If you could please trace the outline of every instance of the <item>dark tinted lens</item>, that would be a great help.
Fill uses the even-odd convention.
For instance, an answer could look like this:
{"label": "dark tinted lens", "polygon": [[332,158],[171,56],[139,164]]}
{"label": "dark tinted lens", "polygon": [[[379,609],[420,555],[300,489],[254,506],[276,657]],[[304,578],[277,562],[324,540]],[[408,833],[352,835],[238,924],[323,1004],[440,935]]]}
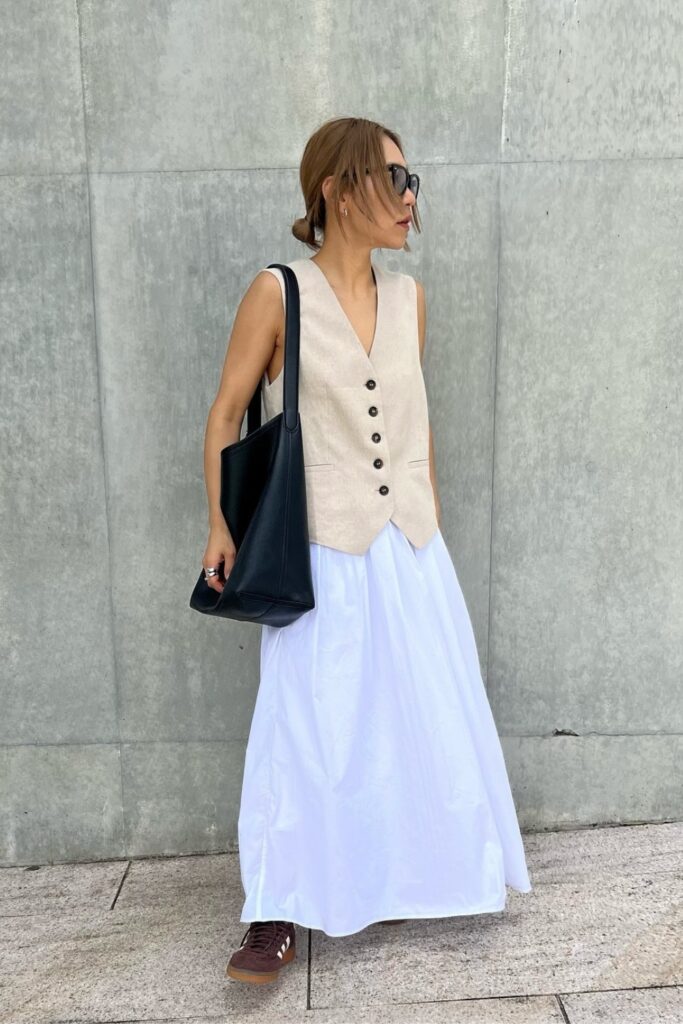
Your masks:
{"label": "dark tinted lens", "polygon": [[418,174],[409,174],[403,165],[394,164],[391,168],[392,180],[395,190],[402,196],[408,186],[415,197],[417,197],[420,181]]}
{"label": "dark tinted lens", "polygon": [[402,165],[394,164],[391,167],[392,181],[395,189],[399,195],[403,194],[407,186],[408,176],[406,169]]}

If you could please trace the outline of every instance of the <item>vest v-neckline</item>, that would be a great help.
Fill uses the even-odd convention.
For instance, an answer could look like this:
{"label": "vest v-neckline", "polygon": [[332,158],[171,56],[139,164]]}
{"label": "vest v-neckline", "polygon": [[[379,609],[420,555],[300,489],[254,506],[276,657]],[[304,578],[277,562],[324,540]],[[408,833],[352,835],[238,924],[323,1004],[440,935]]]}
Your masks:
{"label": "vest v-neckline", "polygon": [[310,256],[307,261],[312,264],[320,276],[333,301],[362,355],[372,365],[372,356],[376,350],[378,340],[380,336],[382,305],[382,295],[381,270],[371,260],[371,264],[376,286],[376,311],[375,326],[370,348],[367,352],[362,342],[323,270]]}

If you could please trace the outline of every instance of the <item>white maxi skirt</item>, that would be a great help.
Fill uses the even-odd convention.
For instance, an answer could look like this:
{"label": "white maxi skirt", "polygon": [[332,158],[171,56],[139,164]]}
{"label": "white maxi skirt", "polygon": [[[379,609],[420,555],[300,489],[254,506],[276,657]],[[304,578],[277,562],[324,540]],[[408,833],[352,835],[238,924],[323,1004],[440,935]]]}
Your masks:
{"label": "white maxi skirt", "polygon": [[506,884],[523,893],[531,890],[523,845],[500,742],[481,675],[474,634],[456,572],[439,528],[423,548],[416,548],[390,519],[362,556],[310,542],[315,607],[286,627],[261,626],[260,679],[246,750],[238,827],[240,870],[245,896],[240,921],[283,919],[336,936],[352,934],[377,921],[396,918],[431,918],[499,911],[505,908]]}

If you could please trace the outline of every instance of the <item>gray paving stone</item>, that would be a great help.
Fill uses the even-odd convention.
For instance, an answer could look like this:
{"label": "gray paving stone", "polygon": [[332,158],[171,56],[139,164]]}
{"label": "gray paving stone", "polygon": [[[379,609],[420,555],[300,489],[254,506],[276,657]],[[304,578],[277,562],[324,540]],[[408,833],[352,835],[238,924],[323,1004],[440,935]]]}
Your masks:
{"label": "gray paving stone", "polygon": [[45,916],[94,910],[106,910],[112,905],[128,863],[124,860],[77,864],[64,864],[0,869],[0,927],[12,927],[3,918],[37,915]]}
{"label": "gray paving stone", "polygon": [[619,1020],[620,1024],[677,1024],[683,980],[683,884],[678,853],[683,823],[529,835],[533,891],[527,895],[510,891],[505,912],[471,917],[412,921],[391,928],[376,924],[351,937],[331,938],[311,930],[311,1008],[308,1012],[308,930],[297,927],[297,958],[274,985],[255,990],[225,977],[225,964],[247,926],[238,919],[243,899],[237,854],[150,859],[132,863],[113,910],[106,910],[121,862],[53,867],[36,872],[23,892],[21,869],[6,869],[3,907],[11,909],[0,930],[0,1020],[5,1024],[102,1024],[113,1021],[200,1024],[225,1020],[280,1024],[310,1020],[314,1024],[567,1024],[555,994],[559,994],[571,1024]]}
{"label": "gray paving stone", "polygon": [[277,1017],[281,1008],[306,1007],[307,961],[307,932],[297,929],[297,958],[287,966],[287,975],[263,992],[262,987],[244,985],[225,976],[225,967],[246,926],[237,923],[222,901],[195,910],[188,901],[173,908],[156,906],[57,916],[29,916],[21,918],[21,934],[2,940],[3,986],[0,990],[0,1020],[18,1024],[44,1024],[55,1021],[107,1021],[154,1020],[195,1015],[233,1020],[263,1007]]}
{"label": "gray paving stone", "polygon": [[311,999],[313,1007],[360,1004],[544,994],[550,992],[666,985],[683,983],[683,879],[677,870],[578,876],[539,883],[530,867],[534,890],[526,895],[510,891],[505,912],[426,921],[409,921],[386,934],[386,928],[377,924],[353,936],[333,939],[318,931],[313,931]]}
{"label": "gray paving stone", "polygon": [[[257,1011],[230,1018],[229,1024],[245,1024],[252,1021],[256,1024],[345,1024],[563,1024],[564,1018],[555,997],[512,997],[507,999],[451,1001],[413,1004],[342,1007],[296,1011],[284,1009],[272,1016],[266,1010],[262,1016]],[[218,1024],[215,1017],[193,1017],[158,1022],[154,1024]],[[147,1020],[126,1021],[126,1024],[147,1024]]]}
{"label": "gray paving stone", "polygon": [[217,901],[227,900],[232,911],[239,910],[243,899],[237,853],[142,859],[132,861],[116,905],[120,908],[167,907],[180,904],[205,905],[214,906]]}
{"label": "gray paving stone", "polygon": [[683,822],[678,822],[527,833],[523,836],[527,859],[533,866],[533,884],[566,883],[573,881],[594,881],[603,877],[663,874],[680,872],[683,861]]}
{"label": "gray paving stone", "polygon": [[562,1001],[569,1016],[569,1024],[595,1024],[600,1021],[609,1024],[664,1024],[680,1024],[683,1019],[683,988],[677,986],[668,988],[655,988],[621,991],[576,993],[563,996]]}

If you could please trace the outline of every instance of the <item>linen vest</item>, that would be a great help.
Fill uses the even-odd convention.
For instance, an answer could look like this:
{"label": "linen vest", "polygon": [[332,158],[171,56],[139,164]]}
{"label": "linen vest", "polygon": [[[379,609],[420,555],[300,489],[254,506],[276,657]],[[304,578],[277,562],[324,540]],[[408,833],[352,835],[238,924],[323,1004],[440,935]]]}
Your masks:
{"label": "linen vest", "polygon": [[[296,273],[300,295],[300,337],[299,402],[306,482],[309,540],[353,554],[363,554],[388,520],[392,520],[415,547],[423,547],[438,528],[434,497],[429,472],[429,429],[427,397],[419,351],[416,282],[410,274],[385,270],[372,261],[377,288],[376,332],[368,355],[324,273],[310,257],[291,260],[287,265]],[[262,390],[264,418],[268,420],[282,410],[284,368],[271,383],[264,372]],[[280,270],[265,267],[279,279],[284,306],[286,289]]]}

